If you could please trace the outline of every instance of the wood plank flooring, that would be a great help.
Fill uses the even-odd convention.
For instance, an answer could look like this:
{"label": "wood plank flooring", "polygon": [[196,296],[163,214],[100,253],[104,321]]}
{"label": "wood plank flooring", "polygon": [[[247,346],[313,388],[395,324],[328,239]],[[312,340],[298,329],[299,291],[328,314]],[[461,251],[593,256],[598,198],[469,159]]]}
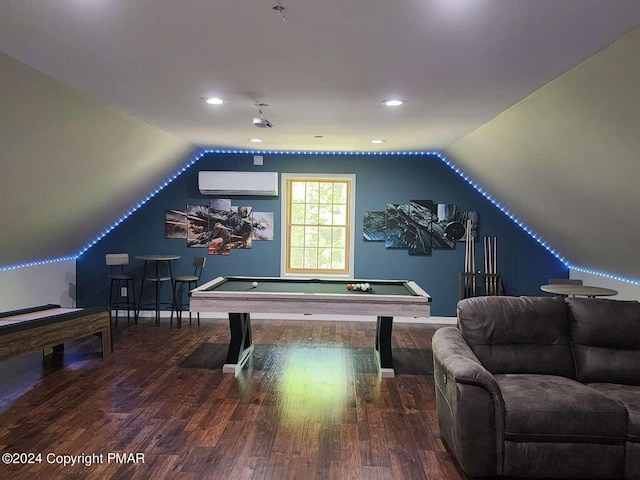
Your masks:
{"label": "wood plank flooring", "polygon": [[[238,377],[220,372],[229,338],[227,321],[203,319],[200,326],[170,327],[165,319],[159,328],[143,318],[138,326],[121,321],[114,331],[114,353],[109,360],[101,361],[98,337],[67,343],[65,355],[44,361],[38,353],[0,363],[0,452],[42,453],[41,461],[24,465],[0,465],[0,478],[131,479],[159,478],[184,479],[426,479],[464,479],[439,438],[431,366],[430,338],[437,327],[419,324],[395,324],[393,338],[397,375],[393,379],[381,379],[375,367],[374,344],[375,324],[362,322],[289,321],[265,320],[253,321],[255,349],[249,364]],[[145,463],[117,463],[110,453],[143,454]],[[79,464],[63,466],[64,455],[75,456]]]}

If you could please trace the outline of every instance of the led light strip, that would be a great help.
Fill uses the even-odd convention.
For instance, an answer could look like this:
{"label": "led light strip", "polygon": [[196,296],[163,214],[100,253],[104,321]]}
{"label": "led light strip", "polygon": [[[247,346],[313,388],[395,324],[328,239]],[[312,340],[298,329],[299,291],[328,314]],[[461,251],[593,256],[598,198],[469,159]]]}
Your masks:
{"label": "led light strip", "polygon": [[445,157],[439,154],[436,154],[440,159],[464,180],[483,196],[518,226],[528,234],[538,243],[566,266],[570,268],[571,266],[569,262],[556,251],[537,234],[529,228],[518,218],[510,212],[510,211],[476,183],[452,162]]}
{"label": "led light strip", "polygon": [[62,257],[53,259],[35,261],[19,264],[0,267],[0,272],[18,269],[27,267],[36,266],[66,261],[76,260],[78,256],[70,256],[66,257]]}
{"label": "led light strip", "polygon": [[568,268],[587,273],[617,280],[633,284],[640,285],[640,281],[630,279],[594,270],[574,266],[520,220],[452,162],[439,152],[433,151],[407,151],[373,152],[359,151],[355,152],[345,151],[286,151],[268,150],[206,149],[192,158],[184,166],[106,229],[85,246],[74,256],[62,257],[55,259],[31,262],[15,265],[0,267],[0,272],[26,267],[76,259],[92,247],[131,215],[143,206],[152,198],[207,154],[240,154],[263,155],[308,155],[331,156],[379,156],[383,155],[412,156],[422,155],[435,156],[450,168],[538,243]]}
{"label": "led light strip", "polygon": [[601,276],[607,278],[632,284],[636,285],[640,285],[640,280],[634,280],[626,278],[620,276],[586,268],[574,266],[570,266],[571,269],[585,273],[593,275]]}

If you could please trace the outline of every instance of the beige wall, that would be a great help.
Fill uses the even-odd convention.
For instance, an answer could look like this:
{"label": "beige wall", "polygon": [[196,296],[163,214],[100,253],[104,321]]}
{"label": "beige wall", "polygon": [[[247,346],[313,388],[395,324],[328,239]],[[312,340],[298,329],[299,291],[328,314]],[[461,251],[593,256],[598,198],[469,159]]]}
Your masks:
{"label": "beige wall", "polygon": [[25,262],[73,255],[182,166],[195,150],[192,145],[109,107],[47,76],[0,52],[0,177],[2,232],[0,239],[0,266],[13,265]]}
{"label": "beige wall", "polygon": [[574,265],[638,280],[640,276],[638,213],[640,209],[640,87],[640,27],[532,94],[480,128],[445,149],[446,155]]}

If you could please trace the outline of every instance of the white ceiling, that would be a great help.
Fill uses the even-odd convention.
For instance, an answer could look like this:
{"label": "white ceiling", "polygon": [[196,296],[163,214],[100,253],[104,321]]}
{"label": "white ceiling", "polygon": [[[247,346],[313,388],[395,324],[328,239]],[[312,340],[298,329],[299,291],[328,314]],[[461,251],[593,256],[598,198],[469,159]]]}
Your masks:
{"label": "white ceiling", "polygon": [[[248,139],[256,136],[265,140],[257,148],[282,150],[441,150],[471,132],[640,24],[640,0],[283,0],[285,20],[272,8],[278,0],[5,0],[0,3],[0,50],[32,67],[138,119],[200,147],[256,148]],[[275,125],[272,129],[258,129],[251,124],[257,112],[254,102],[269,103],[264,115]],[[381,100],[397,96],[408,100],[406,105],[393,109],[382,106]],[[212,95],[222,97],[226,102],[217,108],[206,104],[200,98]],[[375,137],[387,140],[382,146],[369,143]]]}

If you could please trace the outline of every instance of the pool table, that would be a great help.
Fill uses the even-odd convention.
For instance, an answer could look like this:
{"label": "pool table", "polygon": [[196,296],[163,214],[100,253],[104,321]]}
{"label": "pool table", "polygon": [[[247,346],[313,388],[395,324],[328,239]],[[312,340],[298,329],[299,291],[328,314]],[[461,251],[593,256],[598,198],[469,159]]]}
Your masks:
{"label": "pool table", "polygon": [[112,350],[112,343],[110,321],[108,312],[105,307],[100,307],[84,309],[80,308],[67,308],[49,304],[30,308],[0,313],[0,361],[19,355],[42,349],[44,357],[56,351],[63,351],[63,342],[95,334],[101,338],[102,354],[103,359],[109,358]]}
{"label": "pool table", "polygon": [[[332,314],[337,315],[371,315],[377,317],[375,346],[382,376],[394,377],[391,337],[394,316],[429,317],[431,296],[413,281],[393,280],[342,280],[234,277],[219,277],[190,291],[190,310],[194,312],[228,312],[231,337],[223,372],[237,374],[245,363],[253,348],[250,313]],[[347,290],[348,283],[370,283],[372,292]]]}

